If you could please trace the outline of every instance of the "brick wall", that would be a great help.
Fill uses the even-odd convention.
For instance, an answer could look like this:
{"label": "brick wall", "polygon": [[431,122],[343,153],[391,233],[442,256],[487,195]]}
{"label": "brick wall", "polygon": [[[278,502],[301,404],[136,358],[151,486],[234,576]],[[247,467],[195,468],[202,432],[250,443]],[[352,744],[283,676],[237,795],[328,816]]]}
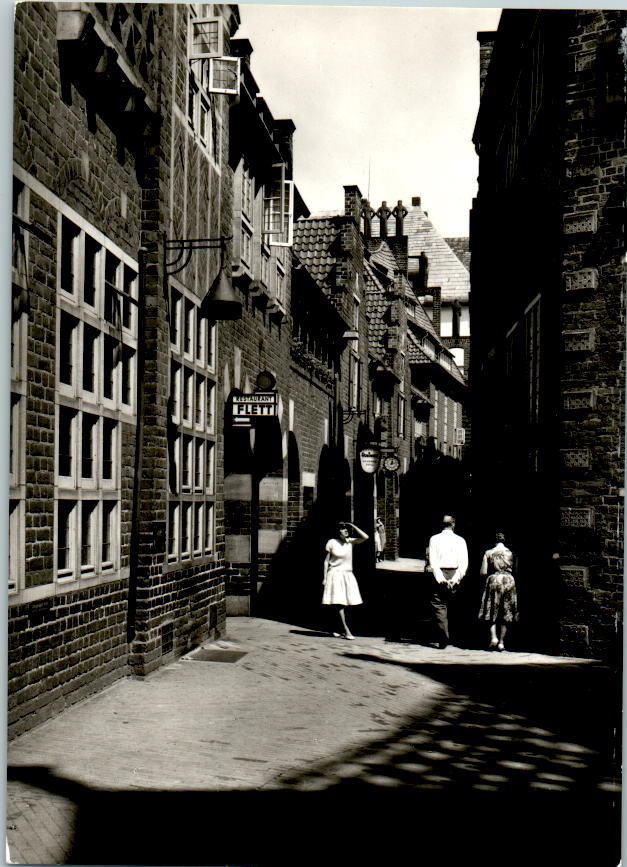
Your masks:
{"label": "brick wall", "polygon": [[623,566],[623,512],[624,354],[624,302],[625,266],[621,262],[624,244],[621,215],[624,202],[625,175],[624,90],[625,71],[621,29],[625,24],[624,12],[580,12],[573,18],[567,49],[568,76],[566,84],[565,186],[563,200],[563,302],[562,335],[564,352],[562,387],[565,392],[594,388],[594,406],[562,410],[560,451],[562,480],[560,546],[560,571],[566,600],[561,613],[561,636],[563,650],[605,656],[617,649],[616,628],[622,600]]}

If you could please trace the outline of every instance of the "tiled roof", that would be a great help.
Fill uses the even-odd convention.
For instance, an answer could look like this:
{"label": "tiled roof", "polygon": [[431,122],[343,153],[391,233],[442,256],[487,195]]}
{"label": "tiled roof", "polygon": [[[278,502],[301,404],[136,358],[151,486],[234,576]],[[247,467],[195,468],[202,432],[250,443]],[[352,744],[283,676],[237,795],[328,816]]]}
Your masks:
{"label": "tiled roof", "polygon": [[[427,255],[429,263],[428,287],[440,287],[442,300],[447,301],[459,300],[468,301],[470,286],[469,272],[430,221],[420,206],[413,205],[407,208],[408,212],[404,222],[404,232],[408,237],[408,268],[410,274],[418,271],[418,256],[423,252]],[[372,222],[372,236],[379,237],[379,221],[375,218]],[[391,216],[388,220],[388,232],[392,235],[395,231],[395,219]]]}
{"label": "tiled roof", "polygon": [[372,260],[390,271],[390,276],[393,276],[395,271],[398,270],[398,263],[393,253],[388,245],[383,241],[381,241],[378,247],[370,253]]}
{"label": "tiled roof", "polygon": [[329,288],[331,284],[330,275],[332,270],[336,263],[336,259],[330,251],[332,245],[339,233],[339,229],[332,218],[307,218],[298,220],[294,225],[294,250],[297,256],[317,282],[324,288]]}
{"label": "tiled roof", "polygon": [[461,237],[459,238],[446,238],[444,239],[449,246],[460,260],[466,269],[469,270],[471,256],[469,248],[469,237]]}
{"label": "tiled roof", "polygon": [[371,265],[366,260],[364,274],[366,282],[366,313],[369,319],[368,328],[369,352],[374,358],[382,358],[385,350],[383,339],[387,331],[387,324],[384,318],[390,302],[385,297],[384,290],[372,269]]}

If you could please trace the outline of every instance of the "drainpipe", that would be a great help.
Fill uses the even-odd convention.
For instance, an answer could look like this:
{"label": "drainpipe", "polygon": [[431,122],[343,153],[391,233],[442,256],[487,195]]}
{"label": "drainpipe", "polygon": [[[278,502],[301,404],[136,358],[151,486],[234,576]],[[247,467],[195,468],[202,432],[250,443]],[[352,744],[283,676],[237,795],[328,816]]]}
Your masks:
{"label": "drainpipe", "polygon": [[132,499],[129,565],[129,578],[127,616],[127,644],[131,644],[136,634],[136,619],[139,553],[139,501],[142,482],[143,457],[144,393],[145,325],[144,305],[145,301],[145,263],[146,247],[140,247],[138,252],[139,286],[137,354],[136,387],[136,409],[137,415],[135,437],[134,483]]}

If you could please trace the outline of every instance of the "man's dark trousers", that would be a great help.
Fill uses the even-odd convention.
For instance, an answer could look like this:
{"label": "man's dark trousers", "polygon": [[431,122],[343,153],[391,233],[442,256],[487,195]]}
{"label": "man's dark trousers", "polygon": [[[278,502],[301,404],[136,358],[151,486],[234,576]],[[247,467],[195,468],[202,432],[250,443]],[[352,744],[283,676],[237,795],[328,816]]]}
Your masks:
{"label": "man's dark trousers", "polygon": [[[432,591],[430,599],[430,603],[434,612],[438,634],[436,639],[441,646],[446,646],[449,642],[450,637],[449,632],[449,616],[453,601],[459,584],[451,587],[446,583],[439,584],[433,575],[432,584]],[[442,568],[443,575],[448,580],[455,574],[457,568]]]}

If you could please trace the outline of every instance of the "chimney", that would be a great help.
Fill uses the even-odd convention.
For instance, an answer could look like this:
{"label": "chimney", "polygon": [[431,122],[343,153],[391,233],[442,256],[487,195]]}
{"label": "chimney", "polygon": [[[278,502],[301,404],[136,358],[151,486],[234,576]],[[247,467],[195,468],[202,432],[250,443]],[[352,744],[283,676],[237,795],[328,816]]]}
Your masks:
{"label": "chimney", "polygon": [[480,95],[483,94],[484,87],[496,35],[493,31],[477,32],[477,37],[480,47]]}
{"label": "chimney", "polygon": [[345,216],[352,217],[359,229],[362,210],[362,196],[358,187],[354,185],[345,185],[344,190]]}

